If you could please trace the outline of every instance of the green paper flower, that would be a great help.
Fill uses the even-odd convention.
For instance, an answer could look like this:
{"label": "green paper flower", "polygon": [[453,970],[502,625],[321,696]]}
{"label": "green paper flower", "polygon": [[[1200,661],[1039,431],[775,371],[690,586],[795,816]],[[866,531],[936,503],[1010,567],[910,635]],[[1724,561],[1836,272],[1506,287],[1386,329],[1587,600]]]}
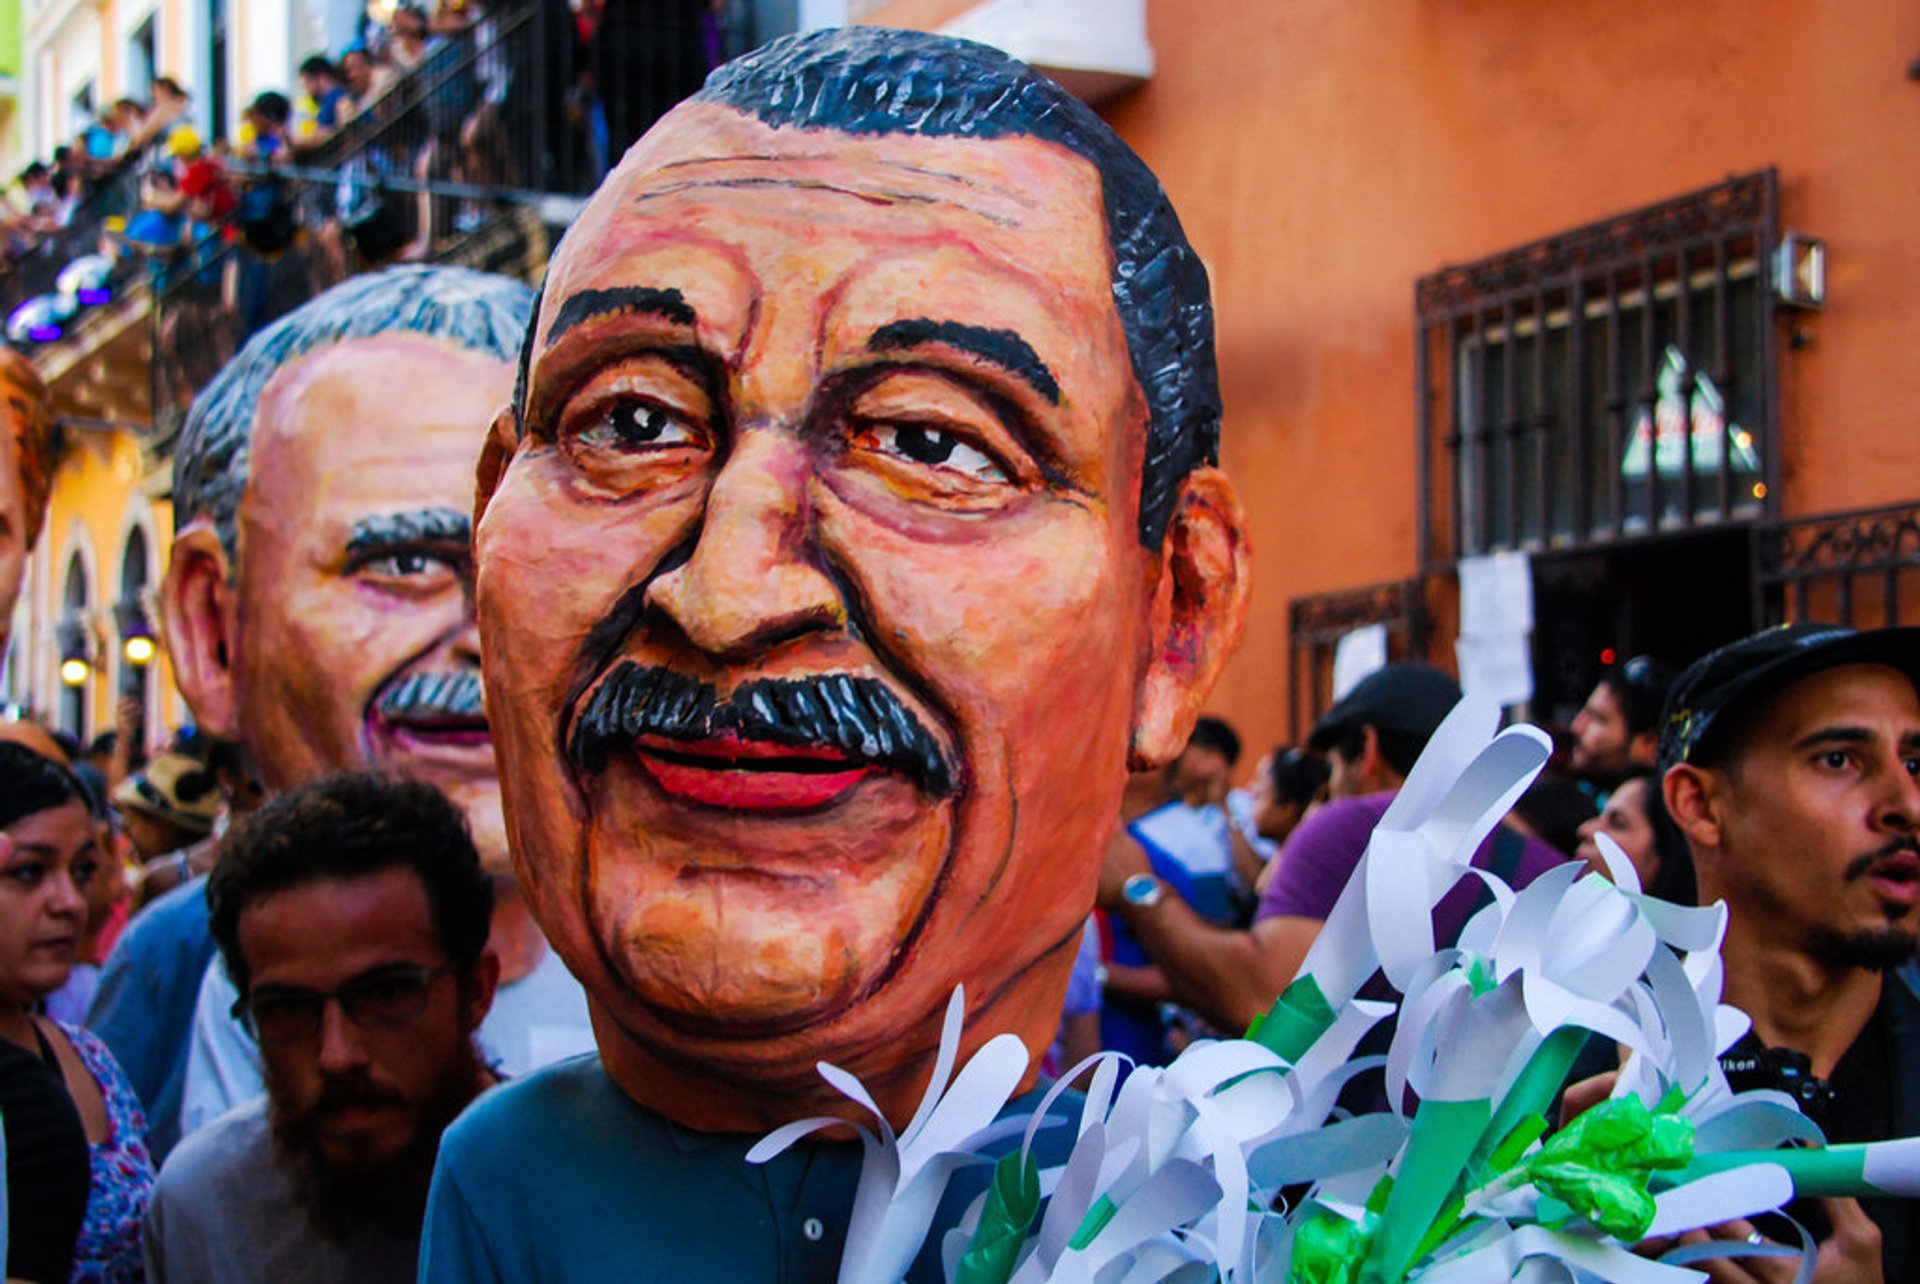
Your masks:
{"label": "green paper flower", "polygon": [[1655,1171],[1683,1168],[1693,1157],[1693,1124],[1674,1114],[1654,1114],[1637,1097],[1625,1096],[1595,1106],[1547,1141],[1523,1167],[1527,1178],[1545,1194],[1563,1202],[1621,1241],[1631,1243],[1645,1236],[1655,1217],[1655,1202],[1647,1187]]}

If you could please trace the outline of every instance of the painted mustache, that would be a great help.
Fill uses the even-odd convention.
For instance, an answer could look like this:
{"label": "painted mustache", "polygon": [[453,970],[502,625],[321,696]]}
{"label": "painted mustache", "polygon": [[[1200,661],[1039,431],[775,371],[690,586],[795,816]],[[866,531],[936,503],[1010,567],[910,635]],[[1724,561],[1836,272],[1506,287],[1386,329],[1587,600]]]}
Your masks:
{"label": "painted mustache", "polygon": [[375,709],[383,718],[393,721],[426,721],[443,720],[472,721],[485,719],[483,688],[478,675],[468,672],[410,674],[382,692],[376,699]]}
{"label": "painted mustache", "polygon": [[851,758],[906,773],[936,798],[956,792],[956,772],[927,728],[883,683],[871,678],[834,674],[794,679],[757,679],[742,684],[723,701],[713,686],[662,668],[623,660],[593,692],[578,716],[567,752],[575,768],[590,774],[603,770],[609,755],[644,735],[682,741],[708,741],[730,733],[741,739],[800,748],[830,747]]}

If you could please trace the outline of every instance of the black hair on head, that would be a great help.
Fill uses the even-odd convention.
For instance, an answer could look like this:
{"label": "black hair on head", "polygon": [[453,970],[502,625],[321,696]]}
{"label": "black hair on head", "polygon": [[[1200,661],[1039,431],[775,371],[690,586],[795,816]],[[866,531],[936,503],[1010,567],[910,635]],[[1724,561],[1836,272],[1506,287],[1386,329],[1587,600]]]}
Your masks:
{"label": "black hair on head", "polygon": [[439,790],[428,784],[362,772],[329,775],[282,794],[233,826],[223,841],[207,889],[212,933],[240,994],[247,994],[251,976],[239,942],[239,921],[245,910],[275,893],[319,881],[356,879],[395,869],[412,870],[425,890],[440,941],[449,959],[464,975],[478,959],[487,942],[494,899],[493,883],[481,866],[464,816]]}

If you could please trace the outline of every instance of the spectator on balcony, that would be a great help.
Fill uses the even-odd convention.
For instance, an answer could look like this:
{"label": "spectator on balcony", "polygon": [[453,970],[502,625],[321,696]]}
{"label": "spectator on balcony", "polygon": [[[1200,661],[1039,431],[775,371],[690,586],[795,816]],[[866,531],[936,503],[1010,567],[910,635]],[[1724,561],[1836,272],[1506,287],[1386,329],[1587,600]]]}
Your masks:
{"label": "spectator on balcony", "polygon": [[70,225],[80,202],[84,199],[87,188],[87,174],[71,145],[60,145],[53,153],[51,179],[58,199],[53,211],[57,226],[62,227]]}
{"label": "spectator on balcony", "polygon": [[[506,187],[521,186],[521,180],[508,139],[507,124],[520,104],[512,93],[518,86],[500,19],[500,4],[469,4],[465,11],[471,16],[472,72],[477,89],[477,103],[460,127],[456,180],[477,186]],[[463,201],[455,225],[465,231],[477,221],[477,211],[472,202]]]}
{"label": "spectator on balcony", "polygon": [[[464,3],[455,8],[443,4],[436,13],[423,56],[414,71],[427,136],[414,159],[414,177],[422,183],[414,240],[399,255],[403,261],[423,261],[430,257],[435,239],[450,219],[449,201],[434,197],[424,185],[441,181],[466,182],[461,153],[462,129],[481,98],[471,27],[480,5]],[[395,21],[400,22],[404,10],[396,10]],[[424,11],[416,15],[425,22]]]}
{"label": "spectator on balcony", "polygon": [[700,88],[708,71],[704,28],[705,0],[657,0],[650,4],[597,2],[589,6],[599,10],[588,58],[604,102],[610,157],[615,163],[649,126],[674,105]]}
{"label": "spectator on balcony", "polygon": [[96,175],[112,172],[128,156],[132,139],[144,124],[147,109],[135,99],[123,97],[115,100],[83,134],[85,167]]}
{"label": "spectator on balcony", "polygon": [[339,64],[341,76],[353,114],[357,115],[366,111],[385,95],[396,79],[396,74],[393,68],[377,61],[365,43],[356,41],[345,49],[341,55]]}
{"label": "spectator on balcony", "polygon": [[167,144],[167,152],[177,177],[179,189],[188,202],[189,216],[196,223],[204,226],[194,231],[197,240],[233,214],[237,201],[231,178],[218,155],[203,146],[198,132],[189,126],[181,126],[170,135]]}
{"label": "spectator on balcony", "polygon": [[[180,246],[185,236],[185,213],[186,199],[180,192],[176,173],[170,168],[160,167],[147,171],[141,178],[140,191],[141,207],[125,224],[122,240],[126,248],[147,254],[160,255]],[[106,245],[103,251],[119,256],[115,238],[109,235],[102,238]]]}
{"label": "spectator on balcony", "polygon": [[186,119],[191,102],[191,95],[172,77],[160,76],[155,79],[152,86],[152,101],[139,126],[130,137],[128,150],[137,154],[170,137],[172,131]]}
{"label": "spectator on balcony", "polygon": [[400,76],[410,73],[424,61],[429,47],[429,21],[425,10],[415,3],[403,3],[395,8],[387,30],[386,52],[389,60]]}
{"label": "spectator on balcony", "polygon": [[351,114],[351,103],[340,70],[323,54],[314,54],[302,61],[298,73],[303,93],[294,105],[290,143],[296,154],[311,153],[324,146]]}
{"label": "spectator on balcony", "polygon": [[272,161],[283,159],[287,152],[287,134],[292,114],[289,100],[278,92],[269,90],[261,93],[243,110],[235,148],[236,154],[245,159]]}
{"label": "spectator on balcony", "polygon": [[52,171],[43,162],[35,161],[28,164],[19,174],[14,188],[7,193],[7,211],[5,222],[10,258],[17,259],[29,252],[41,236],[58,229],[59,197],[54,185]]}

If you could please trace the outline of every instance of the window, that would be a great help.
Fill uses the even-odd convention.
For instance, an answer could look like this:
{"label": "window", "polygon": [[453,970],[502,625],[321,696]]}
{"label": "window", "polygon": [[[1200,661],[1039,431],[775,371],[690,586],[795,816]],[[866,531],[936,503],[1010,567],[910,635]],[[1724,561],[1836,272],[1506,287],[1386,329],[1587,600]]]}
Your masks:
{"label": "window", "polygon": [[143,530],[135,526],[128,534],[121,562],[119,602],[116,609],[119,636],[120,694],[137,699],[143,711],[147,708],[149,693],[148,669],[145,662],[132,663],[124,647],[132,625],[147,631],[144,636],[152,636],[146,618],[145,597],[149,578],[147,540]]}
{"label": "window", "polygon": [[125,90],[127,95],[143,100],[149,99],[156,72],[157,54],[154,17],[150,15],[130,33]]}
{"label": "window", "polygon": [[95,123],[95,106],[94,83],[90,80],[80,86],[71,96],[67,111],[67,137],[83,133]]}
{"label": "window", "polygon": [[[87,621],[89,594],[86,568],[79,553],[75,552],[69,559],[63,593],[64,617],[57,631],[61,639],[62,662],[72,659],[89,661],[91,651]],[[78,682],[70,681],[62,674],[59,726],[84,744],[87,738],[88,687],[91,673],[90,667]]]}
{"label": "window", "polygon": [[1754,519],[1766,513],[1775,468],[1767,269],[1771,248],[1776,179],[1769,170],[1421,280],[1417,295],[1421,404],[1423,565],[1505,549],[1575,549],[1606,541]]}

